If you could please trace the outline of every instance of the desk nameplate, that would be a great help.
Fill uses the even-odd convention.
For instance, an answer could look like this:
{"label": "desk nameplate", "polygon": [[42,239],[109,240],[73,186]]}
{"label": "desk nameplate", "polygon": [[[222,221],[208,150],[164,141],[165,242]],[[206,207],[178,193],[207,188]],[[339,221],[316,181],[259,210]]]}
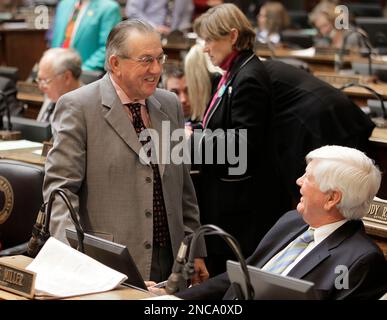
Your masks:
{"label": "desk nameplate", "polygon": [[382,224],[387,228],[387,203],[382,201],[374,200],[373,200],[366,215],[364,219],[368,220]]}
{"label": "desk nameplate", "polygon": [[374,199],[371,203],[367,213],[363,220],[366,230],[368,234],[380,237],[386,239],[387,237],[387,202],[378,199]]}
{"label": "desk nameplate", "polygon": [[11,265],[0,261],[0,289],[21,295],[28,298],[33,298],[35,290],[35,283],[36,273],[20,268]]}

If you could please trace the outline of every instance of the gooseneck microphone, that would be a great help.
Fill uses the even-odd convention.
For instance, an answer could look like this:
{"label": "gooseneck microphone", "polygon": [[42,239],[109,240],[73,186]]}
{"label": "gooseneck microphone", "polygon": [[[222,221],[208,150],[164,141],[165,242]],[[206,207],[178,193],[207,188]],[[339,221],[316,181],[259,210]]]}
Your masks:
{"label": "gooseneck microphone", "polygon": [[379,99],[381,109],[382,111],[382,117],[378,120],[374,118],[373,119],[377,127],[385,128],[387,125],[387,114],[384,102],[383,96],[370,87],[366,85],[351,82],[342,86],[339,90],[343,90],[347,88],[354,87],[359,87],[365,89],[371,93],[378,101]]}
{"label": "gooseneck microphone", "polygon": [[54,189],[50,194],[48,202],[43,204],[40,209],[37,219],[32,231],[32,235],[28,243],[27,248],[27,254],[31,257],[35,257],[38,253],[44,244],[50,236],[49,228],[50,224],[52,205],[56,195],[59,195],[66,205],[70,213],[71,218],[76,230],[78,241],[78,251],[84,252],[84,247],[83,243],[84,237],[84,232],[79,222],[78,218],[74,209],[67,195],[64,190],[60,189]]}
{"label": "gooseneck microphone", "polygon": [[[169,294],[173,294],[178,291],[178,283],[183,279],[187,280],[195,274],[194,266],[194,262],[197,243],[199,238],[203,236],[214,235],[220,236],[230,247],[240,263],[246,286],[247,290],[247,300],[252,300],[254,297],[254,290],[251,284],[250,276],[248,271],[246,262],[241,251],[240,246],[236,239],[231,235],[219,227],[211,224],[207,224],[200,227],[192,234],[186,237],[181,244],[179,251],[174,264],[172,272],[167,282],[166,291]],[[189,248],[189,254],[187,262],[185,262],[188,250]]]}
{"label": "gooseneck microphone", "polygon": [[45,214],[46,204],[45,202],[41,207],[38,214],[35,225],[33,226],[32,233],[31,237],[27,245],[27,255],[31,257],[35,257],[45,242],[50,236],[50,234],[44,233],[44,229],[46,213]]}
{"label": "gooseneck microphone", "polygon": [[181,277],[186,259],[187,252],[190,242],[191,237],[186,237],[181,243],[180,247],[177,254],[174,264],[172,268],[172,272],[167,281],[165,289],[168,294],[172,294],[178,291],[179,289],[179,284],[181,280]]}
{"label": "gooseneck microphone", "polygon": [[[367,50],[368,66],[368,72],[371,77],[372,73],[372,45],[371,45],[367,34],[362,30],[358,28],[353,28],[348,30],[343,39],[342,45],[339,52],[338,59],[339,60],[335,61],[335,66],[336,72],[340,71],[343,67],[344,62],[343,61],[344,56],[346,49],[348,38],[353,34],[357,34],[361,36],[362,42]],[[359,49],[361,53],[361,51],[360,44],[359,45]]]}

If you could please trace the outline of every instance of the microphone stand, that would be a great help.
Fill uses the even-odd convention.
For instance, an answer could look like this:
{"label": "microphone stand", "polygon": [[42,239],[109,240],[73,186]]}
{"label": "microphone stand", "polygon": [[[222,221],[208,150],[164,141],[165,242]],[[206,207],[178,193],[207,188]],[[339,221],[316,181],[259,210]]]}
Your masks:
{"label": "microphone stand", "polygon": [[[17,93],[17,92],[16,88],[12,90],[6,92],[0,91],[0,97],[1,101],[3,101],[5,105],[5,109],[8,122],[7,130],[2,130],[4,129],[3,120],[3,115],[1,112],[0,117],[1,117],[0,122],[0,131],[1,129],[0,135],[1,139],[6,140],[16,140],[21,138],[21,132],[19,131],[12,131],[12,127],[10,109],[9,105],[7,100],[9,96],[11,96]],[[3,111],[3,109],[0,110]]]}
{"label": "microphone stand", "polygon": [[[215,225],[208,224],[200,227],[193,233],[195,234],[189,236],[184,239],[181,245],[175,262],[173,267],[173,271],[167,282],[166,289],[167,293],[170,294],[177,292],[177,283],[182,277],[187,280],[195,273],[194,266],[195,251],[197,243],[199,237],[206,235],[219,235],[225,240],[236,256],[240,264],[245,280],[247,291],[247,300],[253,300],[254,296],[254,290],[251,284],[250,276],[248,271],[246,262],[244,258],[237,240],[231,235]],[[184,264],[186,253],[190,246],[188,261]]]}
{"label": "microphone stand", "polygon": [[386,118],[387,120],[387,115],[385,106],[383,98],[384,97],[375,91],[375,90],[368,86],[361,84],[357,84],[352,82],[346,84],[342,86],[339,90],[343,91],[344,89],[352,87],[358,87],[366,89],[368,91],[376,97],[376,99],[380,101],[380,105],[382,112],[382,117],[374,118],[372,119],[376,125],[378,127],[383,128],[387,127]]}
{"label": "microphone stand", "polygon": [[49,228],[50,224],[52,205],[57,193],[61,197],[64,202],[69,210],[71,218],[75,227],[77,235],[78,241],[78,251],[84,252],[84,247],[83,243],[84,237],[84,232],[79,222],[75,211],[66,193],[61,189],[54,189],[50,194],[48,202],[43,204],[40,210],[35,224],[32,232],[32,236],[28,244],[27,250],[27,254],[32,257],[35,257],[43,246],[50,236]]}
{"label": "microphone stand", "polygon": [[[343,66],[343,60],[346,49],[348,38],[353,34],[357,34],[361,36],[362,41],[365,46],[367,50],[368,66],[368,72],[371,77],[372,75],[372,46],[371,46],[369,41],[368,36],[361,31],[356,28],[357,29],[351,29],[345,34],[338,58],[338,61],[335,61],[335,71],[337,72],[341,70]],[[359,47],[359,51],[361,52],[361,50]]]}

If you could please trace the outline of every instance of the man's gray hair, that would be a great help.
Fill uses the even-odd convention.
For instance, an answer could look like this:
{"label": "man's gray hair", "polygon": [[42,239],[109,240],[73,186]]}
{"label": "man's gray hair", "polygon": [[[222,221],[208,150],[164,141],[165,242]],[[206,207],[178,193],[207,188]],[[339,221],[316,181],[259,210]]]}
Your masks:
{"label": "man's gray hair", "polygon": [[77,51],[71,48],[52,48],[45,51],[42,57],[41,62],[42,60],[46,61],[49,60],[53,69],[55,74],[59,74],[69,70],[72,74],[75,79],[79,79],[82,72],[82,61],[80,56]]}
{"label": "man's gray hair", "polygon": [[342,215],[349,220],[361,219],[368,211],[369,205],[379,189],[381,181],[381,173],[374,163],[374,161],[368,157],[361,151],[347,147],[330,145],[322,147],[312,151],[306,156],[307,164],[315,159],[313,168],[311,172],[319,188],[322,192],[333,191],[341,191],[343,197],[337,207]]}
{"label": "man's gray hair", "polygon": [[159,34],[152,25],[144,21],[136,19],[129,19],[121,22],[116,25],[111,31],[108,37],[106,47],[105,70],[109,72],[111,71],[111,67],[109,62],[109,58],[113,55],[122,56],[127,56],[128,52],[126,52],[126,42],[129,36],[130,32],[134,31],[134,30],[145,34],[150,33]]}

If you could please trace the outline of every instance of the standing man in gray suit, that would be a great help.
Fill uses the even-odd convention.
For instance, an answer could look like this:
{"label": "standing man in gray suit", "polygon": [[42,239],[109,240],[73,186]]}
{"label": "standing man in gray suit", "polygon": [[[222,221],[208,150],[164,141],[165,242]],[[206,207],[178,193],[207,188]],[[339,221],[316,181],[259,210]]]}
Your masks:
{"label": "standing man in gray suit", "polygon": [[[166,57],[162,48],[159,35],[150,24],[137,20],[127,20],[120,23],[111,31],[107,42],[105,67],[108,72],[102,79],[62,96],[58,102],[53,117],[53,128],[54,144],[48,155],[45,168],[44,197],[46,201],[53,190],[59,188],[65,190],[78,214],[82,226],[86,232],[107,238],[128,247],[144,279],[157,281],[165,280],[169,275],[181,241],[200,226],[197,202],[188,167],[183,164],[149,162],[144,156],[144,144],[157,143],[151,134],[151,141],[142,139],[143,129],[151,129],[158,134],[161,142],[169,140],[171,132],[185,126],[180,104],[175,94],[160,89],[156,89]],[[59,198],[54,203],[51,216],[50,233],[57,238],[65,242],[65,228],[72,227],[69,213]],[[196,274],[191,281],[199,282],[209,277],[203,259],[198,258],[194,261]],[[203,244],[197,252],[197,257],[206,256],[205,248]],[[162,129],[166,123],[171,128],[169,133]],[[171,148],[178,142],[171,141]]]}

